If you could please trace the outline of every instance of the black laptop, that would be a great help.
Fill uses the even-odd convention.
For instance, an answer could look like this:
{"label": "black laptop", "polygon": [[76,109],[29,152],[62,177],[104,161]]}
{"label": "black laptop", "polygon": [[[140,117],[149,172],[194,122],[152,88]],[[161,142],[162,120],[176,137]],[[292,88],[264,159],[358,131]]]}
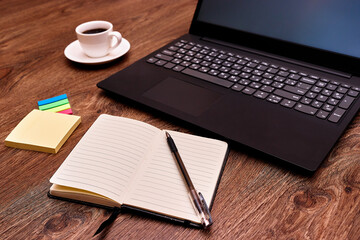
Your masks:
{"label": "black laptop", "polygon": [[310,171],[315,171],[326,157],[359,109],[360,81],[360,2],[356,0],[348,1],[335,0],[327,1],[304,0],[300,1],[276,0],[271,1],[235,0],[203,0],[198,3],[189,32],[123,70],[98,83],[99,88],[142,104],[170,115],[221,136],[230,141],[239,143]]}

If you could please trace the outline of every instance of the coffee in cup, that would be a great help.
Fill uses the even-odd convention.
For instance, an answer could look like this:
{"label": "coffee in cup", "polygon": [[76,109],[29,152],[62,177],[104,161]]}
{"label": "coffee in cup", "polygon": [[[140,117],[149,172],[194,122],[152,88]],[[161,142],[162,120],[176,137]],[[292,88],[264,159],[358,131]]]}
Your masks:
{"label": "coffee in cup", "polygon": [[81,47],[86,55],[90,57],[96,58],[105,56],[117,47],[118,47],[121,42],[122,38],[121,34],[117,31],[113,31],[113,26],[110,22],[104,21],[92,21],[81,24],[75,28],[76,33]]}

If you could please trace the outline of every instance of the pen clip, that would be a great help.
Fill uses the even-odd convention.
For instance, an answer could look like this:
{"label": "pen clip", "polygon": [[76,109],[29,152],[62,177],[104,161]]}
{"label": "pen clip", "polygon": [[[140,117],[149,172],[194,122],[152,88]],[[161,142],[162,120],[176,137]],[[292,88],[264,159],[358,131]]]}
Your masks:
{"label": "pen clip", "polygon": [[211,216],[210,211],[204,198],[200,191],[199,193],[198,191],[198,195],[200,200],[201,209],[203,214],[203,216],[201,216],[201,220],[204,227],[206,228],[212,225],[213,223],[212,217]]}

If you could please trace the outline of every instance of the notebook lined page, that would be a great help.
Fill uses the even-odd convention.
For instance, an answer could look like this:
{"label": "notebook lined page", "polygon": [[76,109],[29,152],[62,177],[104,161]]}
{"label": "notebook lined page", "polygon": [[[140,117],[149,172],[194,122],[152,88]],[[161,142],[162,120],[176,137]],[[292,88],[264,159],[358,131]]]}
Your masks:
{"label": "notebook lined page", "polygon": [[[164,131],[159,136],[157,146],[153,153],[152,157],[145,163],[135,182],[134,187],[124,203],[130,205],[183,219],[187,219],[199,223],[200,221],[190,201],[187,188],[176,162],[171,153],[167,144]],[[217,140],[199,137],[183,133],[168,131],[173,138],[189,174],[196,189],[202,193],[208,204],[210,204],[222,166],[227,148],[227,144]]]}
{"label": "notebook lined page", "polygon": [[128,191],[128,187],[148,150],[153,138],[160,130],[152,126],[139,121],[113,116],[102,114],[94,123],[69,155],[61,166],[50,180],[51,183],[77,188],[97,193],[122,203],[124,194]]}

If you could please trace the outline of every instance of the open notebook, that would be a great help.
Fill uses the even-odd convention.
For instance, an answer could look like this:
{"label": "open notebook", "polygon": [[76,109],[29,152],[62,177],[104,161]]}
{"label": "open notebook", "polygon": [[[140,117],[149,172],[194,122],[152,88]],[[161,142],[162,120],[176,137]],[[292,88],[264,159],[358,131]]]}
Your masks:
{"label": "open notebook", "polygon": [[[97,119],[49,181],[53,184],[48,195],[52,197],[57,197],[91,203],[109,207],[118,207],[135,209],[162,216],[168,219],[185,222],[190,221],[192,225],[201,223],[190,201],[185,183],[176,162],[171,153],[166,141],[165,132],[153,126],[143,122],[126,118],[107,115],[103,114]],[[168,130],[176,144],[195,187],[202,193],[206,201],[211,207],[226,159],[228,147],[226,142]]]}

